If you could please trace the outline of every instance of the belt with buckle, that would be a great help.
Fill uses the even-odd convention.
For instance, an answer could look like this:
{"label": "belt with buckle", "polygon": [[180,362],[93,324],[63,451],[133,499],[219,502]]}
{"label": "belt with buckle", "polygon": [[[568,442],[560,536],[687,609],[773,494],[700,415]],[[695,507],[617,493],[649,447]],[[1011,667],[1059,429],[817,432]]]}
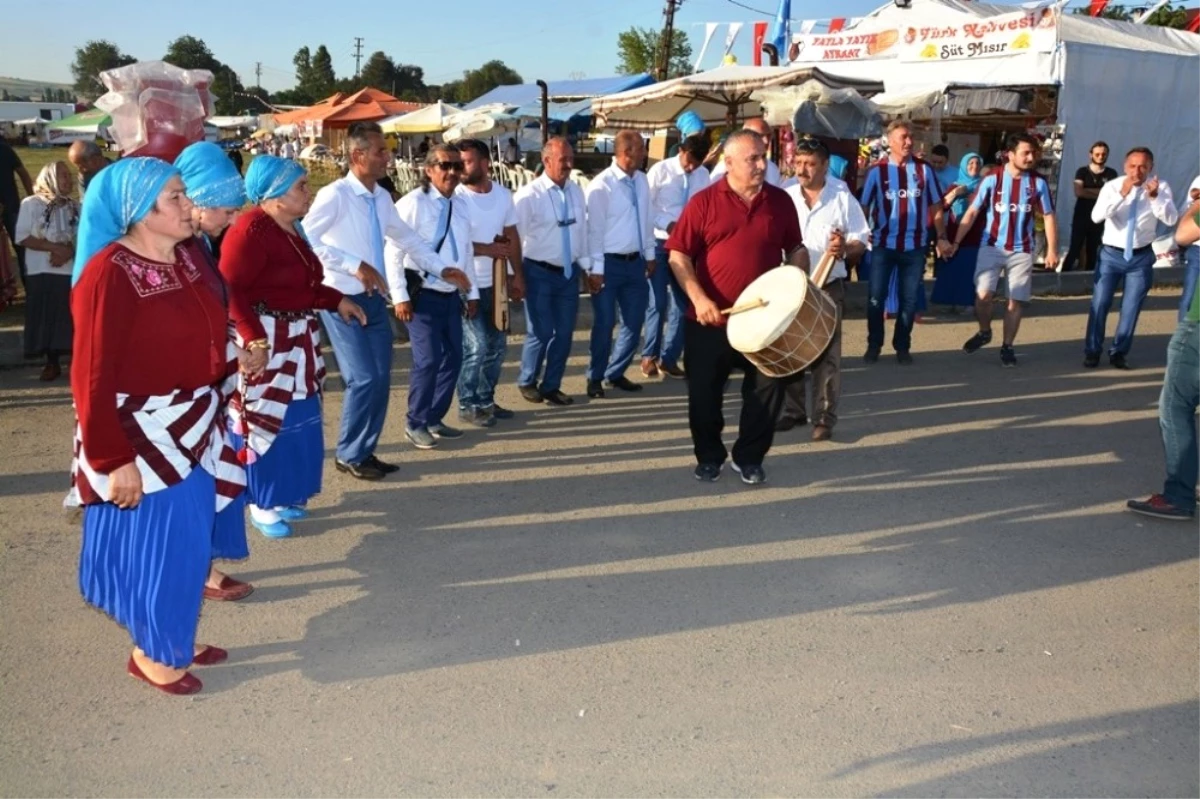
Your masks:
{"label": "belt with buckle", "polygon": [[256,314],[261,315],[270,316],[287,322],[305,320],[312,316],[312,310],[286,311],[272,310],[267,307],[265,302],[259,302],[253,308]]}
{"label": "belt with buckle", "polygon": [[[1134,255],[1141,255],[1153,250],[1153,245],[1145,245],[1145,246],[1133,248],[1132,253]],[[1105,247],[1119,254],[1124,254],[1124,247],[1119,247],[1105,244]]]}
{"label": "belt with buckle", "polygon": [[643,255],[639,252],[634,252],[632,253],[605,253],[605,258],[610,258],[623,261],[633,261],[640,260]]}
{"label": "belt with buckle", "polygon": [[524,259],[531,264],[548,270],[561,273],[564,272],[564,267],[556,265],[550,263],[529,258]]}

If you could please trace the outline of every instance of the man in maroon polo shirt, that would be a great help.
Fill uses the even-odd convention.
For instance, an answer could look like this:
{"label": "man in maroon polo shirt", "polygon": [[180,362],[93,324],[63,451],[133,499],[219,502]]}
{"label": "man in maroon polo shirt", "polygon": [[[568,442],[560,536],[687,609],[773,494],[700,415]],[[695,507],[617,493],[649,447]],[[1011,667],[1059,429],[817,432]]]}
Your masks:
{"label": "man in maroon polo shirt", "polygon": [[729,344],[720,308],[731,307],[750,282],[784,262],[807,270],[809,262],[795,208],[786,192],[765,183],[766,167],[765,148],[757,132],[742,130],[729,136],[724,151],[725,176],[690,199],[666,244],[673,273],[691,301],[685,324],[685,364],[688,381],[689,422],[697,462],[695,477],[704,482],[716,482],[728,452],[722,441],[724,387],[733,369],[744,371],[739,435],[732,452],[733,467],[747,485],[765,482],[762,462],[773,441],[774,425],[784,398],[784,381],[766,377]]}

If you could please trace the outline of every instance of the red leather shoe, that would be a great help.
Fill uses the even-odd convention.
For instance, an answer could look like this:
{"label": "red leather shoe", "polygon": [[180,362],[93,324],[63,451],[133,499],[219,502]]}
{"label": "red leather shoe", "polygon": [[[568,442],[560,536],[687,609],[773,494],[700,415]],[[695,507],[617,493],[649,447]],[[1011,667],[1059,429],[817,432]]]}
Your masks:
{"label": "red leather shoe", "polygon": [[194,656],[193,661],[193,665],[206,666],[215,665],[223,662],[228,659],[228,651],[212,645],[207,645],[200,653]]}
{"label": "red leather shoe", "polygon": [[204,586],[203,595],[204,599],[219,601],[235,601],[245,598],[254,591],[252,584],[237,580],[225,575],[218,588],[213,588],[207,585]]}
{"label": "red leather shoe", "polygon": [[132,655],[131,655],[127,664],[127,672],[133,677],[143,681],[163,692],[174,695],[187,695],[199,692],[202,687],[202,682],[189,673],[185,673],[182,677],[175,681],[165,684],[161,684],[152,680],[140,669]]}

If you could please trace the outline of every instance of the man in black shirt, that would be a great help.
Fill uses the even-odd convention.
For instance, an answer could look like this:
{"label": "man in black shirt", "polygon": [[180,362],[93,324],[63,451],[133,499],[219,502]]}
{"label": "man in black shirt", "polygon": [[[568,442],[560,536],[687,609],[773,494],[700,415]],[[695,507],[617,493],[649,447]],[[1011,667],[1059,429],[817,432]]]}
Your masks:
{"label": "man in black shirt", "polygon": [[[15,242],[15,229],[18,217],[21,197],[18,192],[15,177],[20,177],[26,196],[33,195],[33,182],[17,153],[4,140],[0,138],[0,209],[2,209],[2,223],[8,234],[9,239]],[[21,282],[25,283],[25,248],[14,245]]]}
{"label": "man in black shirt", "polygon": [[1063,271],[1073,271],[1083,253],[1087,269],[1094,269],[1097,264],[1097,254],[1103,231],[1103,223],[1092,222],[1091,215],[1100,189],[1106,183],[1117,178],[1118,174],[1113,168],[1105,166],[1110,150],[1104,141],[1098,141],[1091,146],[1089,164],[1077,170],[1074,181],[1074,190],[1076,201],[1072,222],[1070,247],[1062,266]]}

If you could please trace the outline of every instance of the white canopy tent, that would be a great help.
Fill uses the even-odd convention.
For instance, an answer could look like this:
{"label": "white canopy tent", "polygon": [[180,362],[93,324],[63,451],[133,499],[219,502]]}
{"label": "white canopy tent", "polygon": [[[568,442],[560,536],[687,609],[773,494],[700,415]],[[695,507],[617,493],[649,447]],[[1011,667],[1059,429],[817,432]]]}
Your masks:
{"label": "white canopy tent", "polygon": [[724,125],[729,116],[755,115],[759,113],[757,100],[748,114],[744,107],[752,102],[751,95],[757,90],[774,86],[787,86],[816,81],[833,88],[851,87],[865,94],[881,91],[883,82],[874,78],[861,79],[832,76],[810,65],[783,67],[760,67],[731,65],[593,99],[592,105],[597,127],[638,129],[649,131],[664,128],[685,111],[695,111],[706,125]]}
{"label": "white canopy tent", "polygon": [[425,134],[440,133],[451,126],[446,120],[461,110],[440,100],[434,103],[414,111],[383,120],[379,123],[384,133],[403,134]]}
{"label": "white canopy tent", "polygon": [[[799,66],[818,67],[829,76],[856,80],[881,79],[887,91],[873,100],[895,114],[904,97],[918,119],[920,103],[945,115],[1012,108],[1012,95],[987,91],[1035,87],[1057,87],[1057,124],[1064,126],[1063,159],[1057,190],[1061,237],[1066,241],[1075,202],[1072,186],[1075,167],[1086,164],[1090,145],[1099,138],[1108,142],[1116,159],[1133,146],[1147,146],[1155,153],[1156,171],[1180,193],[1200,171],[1200,119],[1195,110],[1200,91],[1200,36],[1189,32],[1063,13],[1055,6],[1005,6],[966,0],[912,0],[909,9],[888,3],[836,39],[830,35],[794,36]],[[1025,13],[1036,15],[1037,36],[1050,37],[1045,48],[1021,36],[1031,27],[1006,28],[997,23]],[[964,49],[950,57],[938,57],[947,40],[939,37],[949,28],[957,28]],[[998,50],[972,53],[970,43],[999,41]],[[914,50],[929,31],[931,52]]]}

